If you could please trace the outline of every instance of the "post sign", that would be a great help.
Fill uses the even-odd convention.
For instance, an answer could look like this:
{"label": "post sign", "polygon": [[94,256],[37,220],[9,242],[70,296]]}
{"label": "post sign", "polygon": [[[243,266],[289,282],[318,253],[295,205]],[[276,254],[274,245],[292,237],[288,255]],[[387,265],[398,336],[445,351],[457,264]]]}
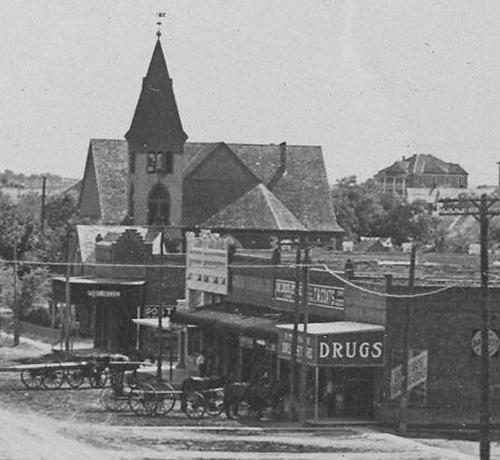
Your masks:
{"label": "post sign", "polygon": [[[308,305],[322,306],[336,308],[343,308],[344,304],[344,288],[336,286],[332,286],[315,284],[308,284]],[[276,279],[274,285],[274,299],[290,302],[295,302],[295,281],[280,279]],[[300,285],[300,292],[302,292],[302,285]]]}
{"label": "post sign", "polygon": [[[377,330],[317,335],[307,335],[306,340],[303,333],[298,332],[298,340],[297,359],[315,365],[326,367],[339,367],[352,366],[371,367],[384,365],[384,330]],[[280,330],[278,351],[280,358],[291,359],[292,351],[291,343],[292,332],[288,330]]]}
{"label": "post sign", "polygon": [[161,307],[162,312],[162,318],[170,318],[172,314],[176,311],[176,306],[166,306],[160,307],[159,305],[145,305],[144,308],[144,313],[143,317],[149,319],[159,318],[159,311]]}
{"label": "post sign", "polygon": [[204,232],[197,238],[192,232],[186,235],[187,246],[186,257],[186,289],[208,292],[216,294],[227,295],[228,291],[228,254],[229,240],[221,237],[217,234],[212,234],[209,232]]}
{"label": "post sign", "polygon": [[[490,357],[497,355],[500,347],[500,340],[497,331],[490,329],[488,331],[488,348]],[[471,341],[471,347],[474,354],[481,357],[481,349],[482,339],[481,330],[474,330],[473,335]]]}

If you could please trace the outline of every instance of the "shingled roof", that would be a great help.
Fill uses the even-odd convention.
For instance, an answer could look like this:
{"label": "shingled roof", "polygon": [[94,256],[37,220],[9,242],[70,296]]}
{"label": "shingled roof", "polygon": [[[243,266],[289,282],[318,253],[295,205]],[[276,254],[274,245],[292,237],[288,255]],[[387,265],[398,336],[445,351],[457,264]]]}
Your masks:
{"label": "shingled roof", "polygon": [[[309,231],[343,232],[337,224],[325,168],[321,146],[310,146],[286,145],[286,165],[285,172],[275,184],[271,191],[294,215]],[[228,146],[261,183],[268,185],[276,173],[281,163],[280,156],[280,146],[275,144],[239,144],[229,143]],[[210,155],[220,143],[185,143],[186,164],[184,176],[190,173]]]}
{"label": "shingled roof", "polygon": [[397,161],[390,166],[379,171],[376,175],[383,174],[393,175],[408,174],[415,174],[419,175],[424,174],[436,174],[469,175],[459,164],[455,163],[446,162],[430,154],[415,154],[414,156]]}
{"label": "shingled roof", "polygon": [[294,232],[299,231],[307,231],[307,229],[286,207],[281,201],[272,194],[266,186],[262,184],[258,184],[244,195],[212,216],[200,225],[204,228],[242,230],[255,230],[290,231]]}
{"label": "shingled roof", "polygon": [[[342,232],[336,220],[326,174],[321,147],[317,146],[300,146],[288,145],[286,149],[286,167],[285,172],[270,191],[294,217],[302,225],[310,231]],[[94,160],[101,213],[100,223],[118,224],[125,218],[127,210],[127,191],[128,155],[127,142],[123,140],[114,140],[92,139],[89,153]],[[280,146],[273,144],[268,145],[256,144],[226,144],[261,183],[267,185],[275,175],[280,163]],[[184,153],[186,157],[185,176],[196,169],[221,143],[186,143]]]}
{"label": "shingled roof", "polygon": [[127,195],[128,173],[128,147],[126,142],[121,140],[91,139],[89,153],[92,157],[94,164],[101,217],[99,222],[103,224],[113,224],[120,223],[125,217],[127,213]]}

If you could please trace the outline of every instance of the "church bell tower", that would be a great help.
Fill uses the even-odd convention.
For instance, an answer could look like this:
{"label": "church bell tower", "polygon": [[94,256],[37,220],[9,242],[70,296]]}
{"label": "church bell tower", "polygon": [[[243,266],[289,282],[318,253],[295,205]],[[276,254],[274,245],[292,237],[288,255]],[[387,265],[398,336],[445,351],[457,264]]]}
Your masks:
{"label": "church bell tower", "polygon": [[135,225],[171,225],[176,226],[181,224],[182,204],[182,173],[184,166],[184,145],[188,137],[183,130],[173,90],[172,82],[167,67],[160,40],[161,34],[158,30],[154,51],[146,75],[143,79],[141,91],[130,128],[125,135],[128,144],[129,164],[128,217]]}

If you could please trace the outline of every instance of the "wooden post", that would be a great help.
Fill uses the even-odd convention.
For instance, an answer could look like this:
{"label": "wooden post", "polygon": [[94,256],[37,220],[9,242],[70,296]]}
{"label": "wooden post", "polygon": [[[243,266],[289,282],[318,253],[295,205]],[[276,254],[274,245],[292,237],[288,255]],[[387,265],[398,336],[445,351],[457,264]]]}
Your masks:
{"label": "wooden post", "polygon": [[489,288],[488,284],[489,280],[488,243],[488,217],[487,213],[488,207],[487,198],[486,194],[482,194],[480,204],[480,214],[479,218],[480,226],[480,241],[481,245],[480,252],[481,284],[481,295],[482,299],[481,306],[481,366],[480,383],[481,387],[480,398],[481,403],[480,416],[480,431],[479,435],[480,447],[480,460],[490,460],[490,428],[489,387],[490,383],[489,370],[489,364],[490,366],[488,339],[489,339]]}
{"label": "wooden post", "polygon": [[172,327],[170,323],[169,324],[170,328],[169,333],[169,379],[171,383],[173,380],[173,346]]}
{"label": "wooden post", "polygon": [[71,240],[71,230],[68,228],[66,237],[67,247],[66,249],[67,251],[66,257],[67,261],[65,273],[65,305],[63,317],[62,326],[64,342],[64,348],[65,352],[70,352],[70,314],[71,296],[70,283],[71,265],[70,267],[71,259],[71,250],[70,246]]}
{"label": "wooden post", "polygon": [[300,388],[300,399],[301,403],[300,414],[300,419],[301,423],[305,423],[307,404],[306,396],[307,384],[307,372],[308,368],[307,359],[307,334],[309,317],[308,304],[308,281],[309,273],[308,269],[309,257],[309,248],[305,248],[303,254],[302,277],[302,297],[301,301],[302,305],[303,325],[303,338],[304,336],[303,350],[301,363]]}
{"label": "wooden post", "polygon": [[18,278],[17,251],[17,239],[14,240],[13,271],[13,286],[14,290],[13,295],[14,317],[14,346],[19,345],[20,341],[20,308],[18,300],[17,285]]}
{"label": "wooden post", "polygon": [[300,272],[301,252],[300,243],[298,243],[296,251],[295,284],[294,301],[295,302],[293,320],[293,327],[291,348],[290,374],[290,420],[294,422],[297,418],[297,361],[298,339],[298,330],[300,301]]}
{"label": "wooden post", "polygon": [[[140,324],[136,324],[136,350],[139,350],[140,348]],[[137,306],[136,311],[137,318],[141,318],[141,307],[139,306]]]}
{"label": "wooden post", "polygon": [[[401,434],[407,434],[408,428],[408,402],[409,398],[408,379],[408,365],[410,357],[411,316],[411,305],[412,299],[407,299],[404,310],[403,337],[402,377],[402,384],[400,402],[400,421],[399,430]],[[411,290],[413,290],[415,278],[416,248],[416,244],[413,244],[411,250],[409,276],[409,286]]]}
{"label": "wooden post", "polygon": [[46,176],[42,176],[42,188],[41,205],[40,222],[42,235],[44,234],[45,226],[45,210],[46,190]]}
{"label": "wooden post", "polygon": [[162,377],[163,344],[163,305],[164,283],[163,263],[164,263],[163,257],[164,255],[164,233],[162,228],[160,242],[160,291],[158,309],[158,339],[159,341],[158,346],[157,369],[157,381],[161,383]]}
{"label": "wooden post", "polygon": [[315,366],[315,401],[314,416],[315,422],[318,422],[319,416],[319,366]]}

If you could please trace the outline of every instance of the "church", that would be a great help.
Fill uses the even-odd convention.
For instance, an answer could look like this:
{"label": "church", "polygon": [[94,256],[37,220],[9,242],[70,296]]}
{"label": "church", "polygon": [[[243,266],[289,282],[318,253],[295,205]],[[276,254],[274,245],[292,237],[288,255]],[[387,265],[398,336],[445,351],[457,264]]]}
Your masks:
{"label": "church", "polygon": [[321,241],[331,240],[343,232],[337,224],[321,147],[311,145],[265,144],[237,144],[220,142],[187,142],[188,137],[183,128],[173,89],[172,79],[169,73],[159,33],[131,123],[124,139],[91,139],[78,204],[79,222],[92,225],[116,225],[173,228],[183,231],[204,228],[231,235],[246,247],[268,247],[270,237],[289,238],[305,235]]}

